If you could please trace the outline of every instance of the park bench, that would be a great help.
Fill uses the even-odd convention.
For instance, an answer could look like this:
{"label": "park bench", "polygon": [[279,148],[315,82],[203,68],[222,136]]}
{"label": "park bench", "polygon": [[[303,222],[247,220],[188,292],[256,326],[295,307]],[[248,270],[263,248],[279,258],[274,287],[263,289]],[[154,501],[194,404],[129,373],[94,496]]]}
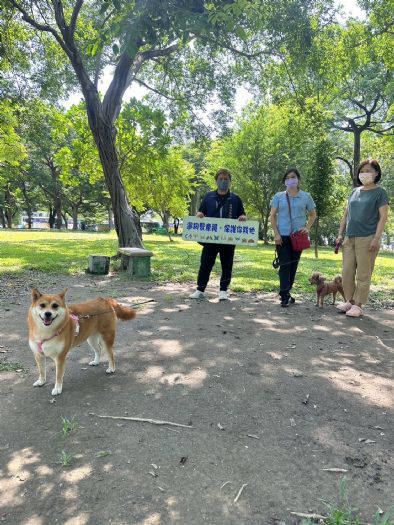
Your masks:
{"label": "park bench", "polygon": [[121,254],[122,262],[122,267],[131,277],[136,278],[145,277],[149,277],[151,273],[151,269],[150,260],[154,253],[146,249],[138,248],[119,248],[119,253]]}
{"label": "park bench", "polygon": [[168,233],[167,229],[162,227],[157,227],[152,229],[152,233],[164,235],[167,235]]}

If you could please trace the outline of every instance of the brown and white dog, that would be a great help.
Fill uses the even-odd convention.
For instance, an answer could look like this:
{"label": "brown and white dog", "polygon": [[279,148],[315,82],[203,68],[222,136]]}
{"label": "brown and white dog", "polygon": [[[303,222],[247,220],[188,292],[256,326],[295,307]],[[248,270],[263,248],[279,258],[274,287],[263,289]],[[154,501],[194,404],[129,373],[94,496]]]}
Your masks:
{"label": "brown and white dog", "polygon": [[342,277],[338,274],[332,281],[326,282],[326,278],[319,272],[314,272],[311,277],[309,281],[312,285],[316,285],[316,289],[317,299],[316,306],[323,307],[324,297],[329,294],[333,294],[333,302],[330,304],[335,304],[336,294],[339,292],[346,302],[342,285]]}
{"label": "brown and white dog", "polygon": [[66,356],[71,349],[86,340],[94,352],[94,359],[88,365],[99,365],[102,348],[107,352],[109,363],[106,373],[115,373],[115,365],[113,351],[117,318],[124,320],[134,319],[136,312],[132,308],[121,306],[112,298],[99,298],[81,303],[68,306],[65,300],[66,290],[56,294],[43,294],[36,289],[32,289],[32,302],[28,315],[29,337],[29,345],[34,354],[39,373],[39,377],[33,386],[43,386],[46,381],[46,369],[45,358],[49,357],[54,360],[56,368],[56,381],[52,392],[53,396],[61,394],[65,369]]}

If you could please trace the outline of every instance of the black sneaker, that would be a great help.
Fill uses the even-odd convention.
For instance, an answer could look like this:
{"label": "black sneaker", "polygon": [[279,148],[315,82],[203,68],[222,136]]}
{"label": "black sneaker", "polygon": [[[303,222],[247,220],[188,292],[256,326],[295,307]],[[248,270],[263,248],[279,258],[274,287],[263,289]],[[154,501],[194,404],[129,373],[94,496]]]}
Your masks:
{"label": "black sneaker", "polygon": [[294,304],[295,302],[295,297],[294,299],[291,295],[290,298],[290,304]]}
{"label": "black sneaker", "polygon": [[287,307],[289,306],[291,301],[291,297],[289,296],[287,297],[282,297],[281,302],[281,307]]}

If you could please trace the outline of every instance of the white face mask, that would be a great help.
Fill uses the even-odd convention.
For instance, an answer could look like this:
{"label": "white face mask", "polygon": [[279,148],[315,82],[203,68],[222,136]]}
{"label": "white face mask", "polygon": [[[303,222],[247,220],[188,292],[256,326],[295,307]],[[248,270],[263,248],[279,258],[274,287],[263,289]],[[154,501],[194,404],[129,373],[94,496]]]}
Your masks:
{"label": "white face mask", "polygon": [[363,185],[367,185],[373,183],[375,179],[375,176],[371,173],[365,172],[367,173],[360,173],[359,175],[359,179]]}

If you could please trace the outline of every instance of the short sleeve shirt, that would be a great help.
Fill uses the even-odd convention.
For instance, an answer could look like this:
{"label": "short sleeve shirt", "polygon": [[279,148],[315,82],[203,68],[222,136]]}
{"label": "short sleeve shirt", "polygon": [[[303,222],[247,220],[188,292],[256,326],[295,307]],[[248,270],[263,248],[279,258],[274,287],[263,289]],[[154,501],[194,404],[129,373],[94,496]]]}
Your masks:
{"label": "short sleeve shirt", "polygon": [[371,190],[362,190],[361,187],[353,189],[348,201],[348,210],[346,232],[347,236],[364,237],[376,234],[376,231],[378,222],[380,217],[379,212],[379,208],[388,204],[388,196],[386,191],[382,187],[378,186]]}
{"label": "short sleeve shirt", "polygon": [[314,210],[316,206],[310,194],[307,192],[300,190],[297,195],[293,196],[289,195],[291,211],[291,221],[290,218],[289,209],[285,191],[281,192],[275,194],[271,202],[271,208],[276,208],[278,211],[278,217],[277,224],[280,235],[288,236],[293,232],[297,231],[304,227],[306,223],[306,218],[307,212]]}

